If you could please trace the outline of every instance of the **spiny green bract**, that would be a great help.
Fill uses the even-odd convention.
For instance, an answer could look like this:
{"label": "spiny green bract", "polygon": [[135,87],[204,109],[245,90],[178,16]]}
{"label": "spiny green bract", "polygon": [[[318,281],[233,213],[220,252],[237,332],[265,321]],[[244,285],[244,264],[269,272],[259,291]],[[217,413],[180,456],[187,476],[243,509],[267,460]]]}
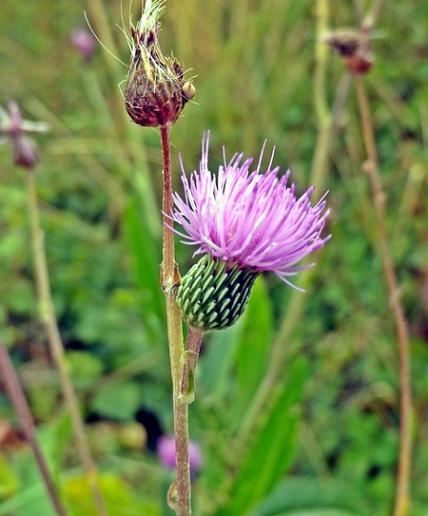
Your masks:
{"label": "spiny green bract", "polygon": [[247,268],[243,268],[214,258],[210,255],[205,255],[189,271],[183,278],[177,293],[177,302],[182,311],[184,319],[193,327],[204,330],[215,329],[224,329],[234,324],[242,314],[248,301],[251,290],[258,273]]}

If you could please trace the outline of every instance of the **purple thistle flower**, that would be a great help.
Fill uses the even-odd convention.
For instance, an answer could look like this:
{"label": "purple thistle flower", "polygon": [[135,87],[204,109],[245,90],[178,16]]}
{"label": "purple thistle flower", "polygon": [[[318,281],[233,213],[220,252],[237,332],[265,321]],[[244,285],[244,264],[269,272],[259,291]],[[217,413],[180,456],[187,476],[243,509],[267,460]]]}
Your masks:
{"label": "purple thistle flower", "polygon": [[6,110],[0,106],[0,143],[10,143],[13,151],[14,162],[17,165],[31,170],[38,164],[39,158],[36,144],[26,135],[29,133],[42,132],[46,132],[48,128],[45,123],[24,120],[18,105],[16,102],[10,101],[7,106]]}
{"label": "purple thistle flower", "polygon": [[[158,441],[157,448],[157,454],[161,463],[169,469],[175,469],[176,460],[175,453],[175,441],[173,436],[161,436]],[[190,440],[189,445],[189,462],[191,474],[195,475],[200,468],[202,461],[202,455],[198,444]]]}
{"label": "purple thistle flower", "polygon": [[74,48],[82,57],[87,64],[92,60],[96,47],[96,43],[95,39],[92,34],[85,29],[80,27],[73,30],[70,38],[72,44]]}
{"label": "purple thistle flower", "polygon": [[330,210],[326,210],[326,194],[316,205],[311,205],[312,186],[299,198],[294,184],[288,185],[290,170],[280,177],[280,167],[272,168],[273,154],[265,174],[260,173],[264,145],[256,169],[252,169],[253,158],[244,159],[243,154],[235,154],[230,161],[219,167],[217,176],[208,169],[209,133],[205,133],[202,144],[202,156],[199,170],[187,177],[182,163],[182,180],[184,188],[184,198],[175,192],[173,220],[182,226],[184,233],[176,231],[183,238],[183,243],[199,246],[194,254],[208,254],[230,265],[256,272],[270,271],[276,274],[280,279],[294,287],[286,278],[315,264],[297,265],[303,258],[322,247],[331,236],[321,237],[322,232]]}

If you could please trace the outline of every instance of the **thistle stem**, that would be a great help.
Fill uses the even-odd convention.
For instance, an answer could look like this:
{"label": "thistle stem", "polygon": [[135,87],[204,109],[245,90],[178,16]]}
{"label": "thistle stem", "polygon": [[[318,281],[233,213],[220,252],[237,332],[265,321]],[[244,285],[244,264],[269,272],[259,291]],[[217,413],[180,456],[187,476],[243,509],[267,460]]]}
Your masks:
{"label": "thistle stem", "polygon": [[397,335],[400,376],[400,432],[399,457],[394,512],[394,516],[404,516],[408,514],[410,501],[409,496],[409,483],[411,467],[412,443],[411,431],[412,399],[410,377],[410,355],[408,329],[401,301],[401,297],[387,234],[385,199],[379,169],[379,162],[370,107],[367,96],[365,85],[361,77],[355,77],[355,81],[364,142],[368,159],[364,168],[368,175],[371,187],[379,238],[381,259],[386,283],[389,291],[390,303],[395,321]]}
{"label": "thistle stem", "polygon": [[69,411],[74,432],[79,456],[87,476],[88,482],[92,491],[98,515],[102,516],[107,515],[98,482],[98,472],[90,452],[85,433],[84,426],[79,409],[77,398],[67,367],[65,353],[54,311],[53,303],[49,280],[48,268],[44,244],[44,237],[40,222],[35,173],[30,170],[27,174],[28,182],[28,207],[31,225],[31,235],[33,251],[34,271],[38,294],[41,320],[45,328],[52,357],[59,375],[61,387],[67,407]]}
{"label": "thistle stem", "polygon": [[31,449],[53,507],[58,516],[66,516],[66,512],[59,497],[58,492],[51,476],[37,439],[36,434],[36,430],[28,403],[7,349],[4,344],[0,342],[0,369],[5,388],[14,407],[19,419],[26,439]]}
{"label": "thistle stem", "polygon": [[184,363],[184,351],[181,313],[176,303],[176,288],[180,278],[175,261],[174,236],[171,217],[173,208],[171,171],[170,160],[170,147],[169,126],[165,125],[160,128],[163,162],[163,259],[161,269],[161,282],[166,300],[167,323],[173,394],[174,432],[176,455],[176,480],[171,493],[176,490],[177,499],[171,503],[178,516],[189,516],[191,512],[191,487],[188,451],[188,404],[181,399],[181,382],[183,377]]}

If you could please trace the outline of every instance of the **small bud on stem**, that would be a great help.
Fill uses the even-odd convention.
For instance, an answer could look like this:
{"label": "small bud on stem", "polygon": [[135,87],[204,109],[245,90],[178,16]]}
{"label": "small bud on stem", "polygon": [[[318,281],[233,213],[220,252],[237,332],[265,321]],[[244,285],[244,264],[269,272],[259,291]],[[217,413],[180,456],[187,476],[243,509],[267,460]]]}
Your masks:
{"label": "small bud on stem", "polygon": [[365,74],[371,69],[374,60],[370,43],[369,31],[365,29],[356,30],[352,29],[343,29],[330,32],[325,36],[325,40],[343,59],[346,66],[350,72],[356,75],[361,75]]}
{"label": "small bud on stem", "polygon": [[13,154],[13,158],[16,165],[31,170],[39,163],[39,157],[36,145],[25,133],[42,132],[48,130],[45,124],[23,120],[18,104],[10,100],[7,107],[7,111],[0,108],[0,134],[6,137],[1,141],[5,143],[9,142],[11,146]]}
{"label": "small bud on stem", "polygon": [[144,10],[141,18],[135,27],[131,26],[132,52],[125,91],[125,103],[127,112],[133,121],[139,125],[152,127],[163,126],[169,123],[174,123],[178,118],[185,105],[195,95],[195,87],[189,82],[185,82],[183,66],[174,58],[163,55],[158,42],[158,35],[160,27],[159,18],[162,12],[163,2],[150,2]]}

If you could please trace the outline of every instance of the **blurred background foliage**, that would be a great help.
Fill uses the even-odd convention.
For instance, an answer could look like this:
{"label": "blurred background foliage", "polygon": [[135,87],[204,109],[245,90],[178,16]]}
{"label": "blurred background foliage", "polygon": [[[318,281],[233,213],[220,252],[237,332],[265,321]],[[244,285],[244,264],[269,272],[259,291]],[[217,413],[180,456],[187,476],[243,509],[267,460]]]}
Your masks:
{"label": "blurred background foliage", "polygon": [[[92,62],[86,64],[70,45],[70,32],[78,26],[85,26],[84,10],[103,43],[122,61],[128,62],[128,49],[119,28],[122,8],[128,21],[128,1],[111,0],[18,2],[2,0],[0,16],[0,100],[17,99],[27,118],[48,121],[52,131],[39,139],[42,157],[37,176],[55,306],[73,378],[81,400],[110,515],[169,514],[164,498],[171,477],[154,455],[158,435],[171,432],[170,382],[162,297],[158,287],[160,254],[160,154],[158,132],[133,127],[124,113],[119,85],[127,70],[99,46]],[[365,156],[352,88],[331,147],[325,184],[333,210],[330,227],[333,239],[317,258],[317,267],[304,297],[304,311],[283,343],[287,358],[270,397],[251,429],[250,439],[244,439],[246,415],[271,359],[272,342],[294,294],[271,276],[259,279],[246,314],[234,328],[208,336],[199,368],[197,402],[191,405],[191,436],[203,449],[203,466],[193,482],[196,514],[312,515],[389,514],[392,506],[398,443],[398,369],[395,332],[377,248],[377,235],[370,193],[362,167]],[[180,151],[188,172],[198,166],[202,130],[212,130],[211,165],[221,163],[223,143],[229,155],[238,150],[256,156],[264,140],[276,147],[276,163],[291,168],[300,192],[308,185],[319,133],[315,108],[316,2],[312,0],[169,1],[160,36],[164,50],[172,49],[194,79],[198,93],[172,131],[175,171]],[[387,1],[374,35],[375,65],[367,79],[376,127],[384,186],[388,196],[389,233],[411,332],[415,451],[412,475],[412,515],[428,514],[428,346],[427,162],[428,158],[428,5],[425,1]],[[70,426],[38,316],[32,276],[24,173],[13,167],[9,149],[2,145],[0,155],[0,336],[9,345],[31,403],[40,438],[72,515],[92,514],[93,507],[72,446]],[[51,510],[42,485],[7,398],[0,393],[0,515],[46,515]],[[330,29],[356,25],[358,11],[369,4],[361,0],[329,0]],[[326,98],[331,105],[343,70],[339,58],[328,53],[325,78]],[[179,264],[184,271],[191,262],[191,250],[179,246]],[[137,17],[140,6],[136,1],[131,9]]]}

